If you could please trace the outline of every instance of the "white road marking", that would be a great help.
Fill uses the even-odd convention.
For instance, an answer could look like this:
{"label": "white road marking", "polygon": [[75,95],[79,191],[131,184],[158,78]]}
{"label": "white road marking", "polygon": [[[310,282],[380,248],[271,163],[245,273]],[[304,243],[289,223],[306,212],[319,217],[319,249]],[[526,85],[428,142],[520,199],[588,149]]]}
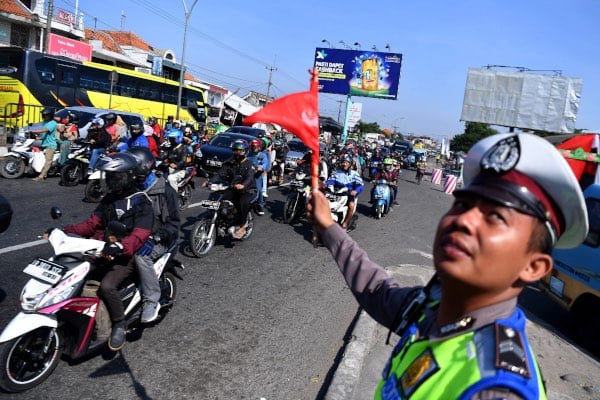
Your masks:
{"label": "white road marking", "polygon": [[8,253],[9,252],[18,250],[43,244],[48,243],[48,240],[44,239],[34,241],[30,242],[12,246],[0,249],[0,254]]}

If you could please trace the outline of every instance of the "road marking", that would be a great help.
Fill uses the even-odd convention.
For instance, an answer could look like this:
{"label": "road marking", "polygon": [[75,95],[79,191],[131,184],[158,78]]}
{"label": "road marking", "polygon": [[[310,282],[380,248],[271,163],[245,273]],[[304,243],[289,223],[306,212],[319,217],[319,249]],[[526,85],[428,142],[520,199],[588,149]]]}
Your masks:
{"label": "road marking", "polygon": [[9,252],[18,250],[39,245],[46,243],[48,243],[48,240],[44,239],[40,239],[40,240],[30,242],[8,247],[1,249],[0,250],[0,254],[8,253]]}

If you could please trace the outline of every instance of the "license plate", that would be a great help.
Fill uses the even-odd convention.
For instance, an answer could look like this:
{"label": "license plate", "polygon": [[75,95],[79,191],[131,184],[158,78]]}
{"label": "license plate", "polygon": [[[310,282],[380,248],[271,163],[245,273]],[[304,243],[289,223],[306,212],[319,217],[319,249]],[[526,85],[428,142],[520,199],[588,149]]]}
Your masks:
{"label": "license plate", "polygon": [[206,164],[209,166],[220,167],[221,167],[222,163],[221,161],[215,160],[207,160]]}
{"label": "license plate", "polygon": [[54,284],[60,280],[65,273],[67,269],[62,266],[47,260],[41,259],[36,259],[29,264],[24,270],[23,272],[27,274],[50,284]]}
{"label": "license plate", "polygon": [[220,205],[220,201],[207,200],[204,200],[200,201],[200,206],[205,208],[213,210],[217,210],[218,209]]}

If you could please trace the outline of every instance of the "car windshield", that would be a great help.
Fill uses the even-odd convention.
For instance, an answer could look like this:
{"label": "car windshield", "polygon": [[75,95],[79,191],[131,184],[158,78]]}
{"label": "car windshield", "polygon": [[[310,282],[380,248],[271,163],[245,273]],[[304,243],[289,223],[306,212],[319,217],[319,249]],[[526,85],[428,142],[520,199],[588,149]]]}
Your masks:
{"label": "car windshield", "polygon": [[300,141],[291,141],[287,143],[289,150],[292,151],[304,153],[308,151],[308,148]]}
{"label": "car windshield", "polygon": [[210,145],[218,147],[230,148],[232,144],[235,139],[228,135],[220,134],[211,139],[209,143]]}
{"label": "car windshield", "polygon": [[240,133],[251,135],[257,137],[258,137],[258,135],[262,133],[264,135],[266,132],[262,129],[243,126],[235,126],[228,129],[227,128],[227,132]]}

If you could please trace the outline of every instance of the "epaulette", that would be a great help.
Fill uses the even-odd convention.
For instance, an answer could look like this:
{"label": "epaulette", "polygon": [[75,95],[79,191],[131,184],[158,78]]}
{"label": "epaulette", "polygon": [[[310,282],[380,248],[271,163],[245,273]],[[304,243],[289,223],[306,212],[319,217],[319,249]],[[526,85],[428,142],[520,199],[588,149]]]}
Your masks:
{"label": "epaulette", "polygon": [[494,327],[495,329],[495,367],[499,369],[503,369],[525,377],[530,378],[531,374],[524,343],[521,333],[512,327],[496,323]]}

